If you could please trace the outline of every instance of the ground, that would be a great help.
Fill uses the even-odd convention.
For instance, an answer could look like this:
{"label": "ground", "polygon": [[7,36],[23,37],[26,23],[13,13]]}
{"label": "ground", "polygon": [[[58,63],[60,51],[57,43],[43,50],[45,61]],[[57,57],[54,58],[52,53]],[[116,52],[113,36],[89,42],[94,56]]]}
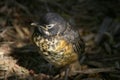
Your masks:
{"label": "ground", "polygon": [[[37,49],[33,44],[31,39],[32,31],[33,33],[33,28],[30,24],[34,21],[38,21],[41,16],[45,13],[49,11],[55,12],[59,14],[65,18],[72,25],[79,29],[79,31],[86,45],[85,47],[85,51],[84,55],[82,55],[80,62],[81,66],[79,68],[76,63],[72,65],[71,70],[73,70],[73,72],[68,74],[68,80],[118,80],[120,79],[119,75],[120,71],[119,72],[120,66],[120,53],[119,55],[120,47],[120,33],[119,35],[120,27],[120,0],[105,0],[107,1],[102,0],[98,1],[94,0],[73,0],[75,1],[68,0],[64,1],[64,0],[24,0],[26,1],[18,0],[1,0],[0,5],[0,79],[7,80],[41,80],[63,80],[64,78],[64,69],[58,69],[53,66],[52,69],[50,64],[42,58]],[[74,67],[76,67],[75,69],[78,69],[78,71],[74,72]]]}

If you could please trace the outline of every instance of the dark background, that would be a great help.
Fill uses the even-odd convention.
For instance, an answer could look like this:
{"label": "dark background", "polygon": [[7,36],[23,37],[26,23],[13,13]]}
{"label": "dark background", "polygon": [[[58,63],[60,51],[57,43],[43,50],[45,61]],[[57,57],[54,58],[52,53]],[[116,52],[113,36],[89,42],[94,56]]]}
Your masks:
{"label": "dark background", "polygon": [[85,53],[86,54],[82,56],[83,61],[81,63],[81,69],[79,70],[84,70],[76,74],[69,76],[68,80],[119,80],[120,78],[119,74],[120,74],[120,41],[120,0],[0,0],[0,79],[18,80],[22,79],[23,80],[63,80],[64,73],[61,77],[55,77],[60,74],[61,71],[65,71],[53,67],[51,70],[50,65],[50,64],[43,59],[38,53],[37,49],[36,48],[33,44],[31,38],[32,33],[33,31],[33,27],[31,27],[30,23],[34,21],[38,21],[41,16],[46,13],[50,11],[51,12],[55,12],[59,14],[64,17],[67,21],[71,23],[71,25],[79,29],[79,31],[86,44]]}

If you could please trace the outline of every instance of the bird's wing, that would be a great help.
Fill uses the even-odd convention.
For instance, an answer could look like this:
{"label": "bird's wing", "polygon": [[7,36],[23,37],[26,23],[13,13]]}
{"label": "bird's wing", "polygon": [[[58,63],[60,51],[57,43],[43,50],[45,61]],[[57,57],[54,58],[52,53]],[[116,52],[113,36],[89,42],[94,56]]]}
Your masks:
{"label": "bird's wing", "polygon": [[79,35],[77,36],[79,37],[75,37],[73,43],[72,41],[73,47],[75,52],[79,54],[84,53],[85,48],[85,44],[83,40],[79,34],[79,33],[76,35],[75,36]]}
{"label": "bird's wing", "polygon": [[79,54],[83,53],[85,48],[85,44],[80,35],[79,31],[74,29],[74,27],[70,26],[72,25],[67,24],[67,27],[64,33],[65,40],[66,38],[68,42],[72,43],[73,47],[75,52]]}

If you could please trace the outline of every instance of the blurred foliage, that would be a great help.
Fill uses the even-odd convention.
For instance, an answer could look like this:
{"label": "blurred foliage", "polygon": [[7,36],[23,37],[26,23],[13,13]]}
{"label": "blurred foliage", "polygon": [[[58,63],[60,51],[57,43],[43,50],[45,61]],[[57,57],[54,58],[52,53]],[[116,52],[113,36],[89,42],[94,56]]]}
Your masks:
{"label": "blurred foliage", "polygon": [[[61,69],[57,69],[52,66],[41,57],[38,53],[37,49],[33,44],[31,40],[31,36],[33,31],[33,29],[30,25],[31,22],[38,21],[41,16],[47,12],[54,12],[58,13],[63,16],[66,20],[70,22],[70,24],[78,28],[80,32],[80,33],[84,40],[86,45],[86,50],[85,55],[82,56],[83,62],[82,60],[81,70],[86,70],[84,71],[69,77],[70,80],[90,80],[88,79],[97,80],[118,80],[120,79],[119,75],[120,71],[119,72],[120,66],[120,53],[119,55],[120,47],[120,8],[119,10],[120,4],[120,0],[0,0],[0,57],[2,54],[3,58],[0,60],[0,79],[1,77],[5,79],[8,77],[11,79],[9,80],[17,80],[21,79],[21,78],[17,76],[26,75],[24,76],[29,80],[59,80],[63,80],[64,76],[64,74],[60,76],[58,75],[62,74]],[[115,71],[111,70],[115,67]],[[99,68],[95,71],[94,68]],[[7,75],[2,73],[7,72]],[[91,70],[93,73],[88,72]],[[11,68],[5,68],[9,66]],[[88,74],[84,74],[85,71]],[[110,70],[106,71],[108,69],[112,69]],[[15,77],[9,77],[9,76],[13,76]],[[16,74],[19,73],[21,74]],[[23,76],[22,79],[24,78]]]}

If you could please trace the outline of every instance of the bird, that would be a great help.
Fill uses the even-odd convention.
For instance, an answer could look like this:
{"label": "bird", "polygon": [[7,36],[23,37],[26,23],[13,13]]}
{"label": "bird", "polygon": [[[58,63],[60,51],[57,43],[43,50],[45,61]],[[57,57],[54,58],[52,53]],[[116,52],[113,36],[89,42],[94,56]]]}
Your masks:
{"label": "bird", "polygon": [[85,45],[84,41],[83,40],[80,35],[79,31],[66,20],[60,15],[57,13],[53,12],[49,12],[45,14],[44,13],[44,17],[43,15],[38,22],[34,22],[30,24],[33,26],[35,26],[34,29],[33,35],[32,36],[32,40],[35,45],[36,46],[38,47],[40,55],[47,61],[54,66],[58,68],[64,67],[69,65],[75,62],[76,61],[78,61],[80,56],[84,53]]}

